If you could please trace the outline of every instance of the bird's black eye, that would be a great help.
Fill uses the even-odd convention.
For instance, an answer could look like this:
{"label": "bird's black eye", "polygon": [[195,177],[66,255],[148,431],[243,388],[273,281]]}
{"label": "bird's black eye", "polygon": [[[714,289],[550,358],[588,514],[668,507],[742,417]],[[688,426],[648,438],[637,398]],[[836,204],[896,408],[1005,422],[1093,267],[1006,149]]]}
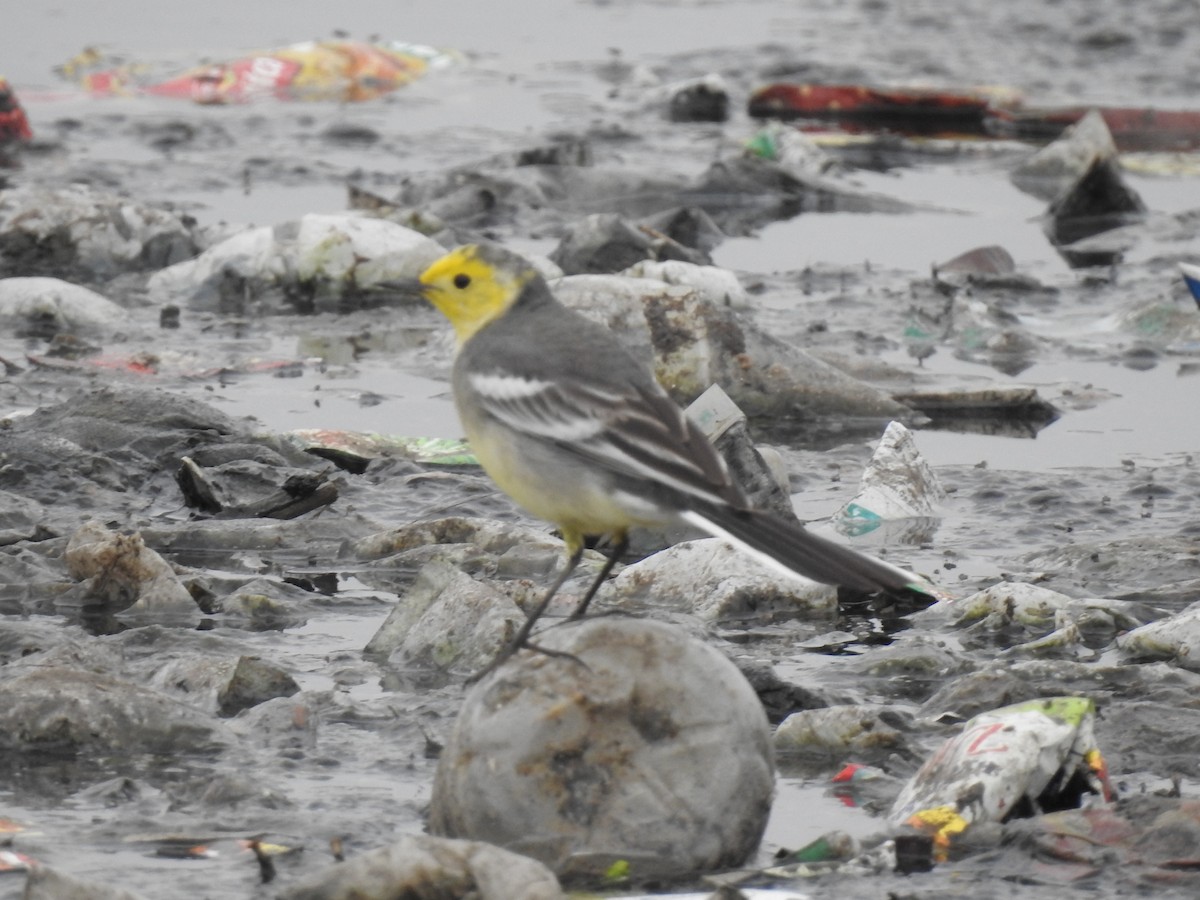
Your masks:
{"label": "bird's black eye", "polygon": [[469,275],[461,273],[454,277],[453,284],[460,289],[464,289],[471,283],[471,279]]}

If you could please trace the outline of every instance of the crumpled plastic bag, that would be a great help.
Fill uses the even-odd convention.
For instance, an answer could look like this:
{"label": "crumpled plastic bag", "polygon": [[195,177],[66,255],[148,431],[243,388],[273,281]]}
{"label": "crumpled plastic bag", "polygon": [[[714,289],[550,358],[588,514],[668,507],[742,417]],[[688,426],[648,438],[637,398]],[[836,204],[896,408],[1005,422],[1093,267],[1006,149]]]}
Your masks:
{"label": "crumpled plastic bag", "polygon": [[395,41],[371,43],[351,40],[325,40],[298,43],[229,60],[196,66],[177,73],[165,66],[146,63],[121,62],[90,47],[58,68],[59,73],[96,96],[123,96],[143,94],[189,99],[207,105],[240,103],[263,99],[294,101],[330,100],[354,103],[377,98],[414,80],[432,68],[445,66],[456,58],[454,54],[426,46]]}
{"label": "crumpled plastic bag", "polygon": [[1112,797],[1105,764],[1094,737],[1095,704],[1090,698],[1058,697],[1024,702],[983,713],[967,721],[961,733],[945,742],[904,786],[888,817],[894,828],[909,827],[934,837],[935,856],[944,859],[954,839],[976,821],[1002,822],[1008,819],[1080,807],[1089,793],[1108,802]]}

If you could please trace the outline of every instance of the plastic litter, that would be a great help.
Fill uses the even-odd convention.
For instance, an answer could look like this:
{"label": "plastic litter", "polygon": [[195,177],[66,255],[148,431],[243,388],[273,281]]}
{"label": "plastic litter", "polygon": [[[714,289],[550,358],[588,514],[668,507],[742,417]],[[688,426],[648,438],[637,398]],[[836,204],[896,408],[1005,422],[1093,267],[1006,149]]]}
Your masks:
{"label": "plastic litter", "polygon": [[848,131],[882,126],[911,133],[936,133],[949,130],[975,132],[982,131],[990,113],[991,99],[981,94],[957,93],[927,90],[874,88],[861,85],[832,85],[775,83],[759,88],[749,97],[750,116],[785,118],[807,117],[838,120]]}
{"label": "plastic litter", "polygon": [[372,43],[349,40],[305,41],[221,62],[201,65],[174,73],[167,67],[144,63],[124,63],[88,48],[58,68],[60,74],[96,96],[152,95],[191,100],[204,105],[234,104],[260,100],[361,102],[378,98],[418,78],[432,68],[444,67],[458,58],[453,54],[423,45],[394,41]]}
{"label": "plastic litter", "polygon": [[7,79],[0,76],[0,146],[13,143],[31,141],[33,136],[27,117]]}
{"label": "plastic litter", "polygon": [[0,874],[12,872],[20,872],[27,871],[36,864],[35,860],[25,854],[10,850],[0,850]]}
{"label": "plastic litter", "polygon": [[1200,266],[1181,262],[1178,264],[1182,274],[1184,281],[1197,305],[1200,306]]}
{"label": "plastic litter", "polygon": [[914,527],[923,534],[931,534],[936,527],[938,505],[945,497],[945,491],[932,468],[920,453],[909,429],[899,422],[894,421],[889,424],[863,473],[858,493],[836,515],[839,530],[850,535],[860,535],[876,530],[886,522],[902,522]]}
{"label": "plastic litter", "polygon": [[[1088,114],[1092,107],[1028,107],[1015,91],[988,87],[962,91],[898,88],[890,89],[859,85],[829,85],[805,83],[772,83],[753,91],[748,102],[749,115],[760,118],[811,119],[836,123],[840,130],[851,132],[885,131],[911,135],[968,135],[1040,142],[1053,140]],[[1193,151],[1200,148],[1200,111],[1123,107],[1100,107],[1098,111],[1121,151]]]}
{"label": "plastic litter", "polygon": [[945,859],[955,838],[978,821],[1002,822],[1056,810],[1077,808],[1092,800],[1112,800],[1106,767],[1094,736],[1095,703],[1089,698],[1059,697],[1025,702],[983,713],[968,721],[960,734],[942,744],[900,792],[888,817],[896,828],[908,827],[933,837],[935,857]]}

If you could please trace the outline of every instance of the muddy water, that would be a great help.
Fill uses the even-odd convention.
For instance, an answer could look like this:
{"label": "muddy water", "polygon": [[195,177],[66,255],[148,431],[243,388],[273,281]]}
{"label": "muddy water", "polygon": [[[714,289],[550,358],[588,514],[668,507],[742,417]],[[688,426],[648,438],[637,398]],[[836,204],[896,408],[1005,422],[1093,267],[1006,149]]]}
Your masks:
{"label": "muddy water", "polygon": [[[1089,102],[1186,108],[1200,92],[1200,21],[1192,5],[1158,0],[1140,3],[840,2],[640,2],[583,3],[301,2],[282,8],[222,1],[183,6],[116,1],[101,8],[89,3],[22,4],[6,12],[0,35],[0,64],[26,104],[35,132],[59,147],[29,160],[17,179],[55,185],[83,179],[149,202],[171,201],[207,225],[283,222],[307,212],[343,210],[349,179],[386,195],[408,176],[543,142],[553,133],[592,134],[603,162],[693,175],[753,133],[738,98],[760,81],[785,75],[834,81],[1010,86],[1037,104]],[[1035,565],[1028,558],[1070,544],[1172,535],[1193,523],[1193,454],[1200,450],[1193,341],[1137,333],[1112,324],[1129,304],[1155,299],[1189,309],[1170,262],[1200,252],[1196,243],[1142,241],[1115,283],[1069,270],[1035,221],[1045,206],[1009,185],[1005,160],[1021,150],[970,150],[958,156],[916,156],[903,167],[849,176],[858,187],[921,205],[913,215],[805,215],[723,243],[715,261],[765,285],[759,318],[804,347],[826,342],[853,351],[857,331],[877,337],[875,357],[932,384],[1034,385],[1051,399],[1087,391],[1099,397],[1029,438],[925,430],[917,442],[951,490],[941,527],[926,544],[904,549],[916,566],[964,592]],[[223,648],[270,658],[293,674],[322,718],[301,761],[266,729],[261,758],[234,772],[141,759],[102,759],[10,769],[0,786],[0,816],[25,821],[42,835],[29,849],[70,871],[157,897],[263,897],[254,866],[228,846],[215,861],[179,863],[129,839],[141,834],[269,831],[306,845],[310,868],[325,860],[323,841],[342,833],[356,850],[420,828],[433,762],[426,758],[423,730],[436,737],[455,709],[456,689],[415,690],[405,677],[362,661],[361,650],[395,598],[385,590],[361,589],[350,566],[340,565],[339,600],[291,627],[264,631],[217,628]],[[50,75],[52,65],[94,43],[146,58],[182,61],[329,34],[335,28],[457,48],[470,60],[372,105],[204,109],[144,99],[88,100],[65,91]],[[329,367],[306,362],[294,377],[244,376],[216,381],[164,376],[157,382],[279,431],[310,426],[449,438],[458,435],[440,363],[419,366],[397,349]],[[1059,292],[1055,302],[1018,302],[1014,311],[1045,343],[1015,377],[941,347],[918,368],[902,344],[910,286],[938,263],[979,244],[1003,244],[1024,273]],[[158,332],[156,310],[134,306],[127,338],[106,352],[196,353],[194,368],[255,358],[309,360],[312,335],[334,339],[384,325],[366,316],[259,322],[238,333],[187,313],[179,338]],[[764,850],[797,845],[831,828],[869,835],[878,821],[827,796],[820,780],[796,773],[784,779]],[[830,453],[785,447],[804,518],[821,519],[850,497],[868,446],[858,435]],[[661,117],[661,86],[712,71],[724,73],[734,94],[735,117],[724,126],[671,126]],[[788,675],[874,700],[881,690],[841,664],[774,646],[760,651]],[[1155,214],[1200,208],[1200,181],[1173,169],[1130,179]],[[1151,589],[1166,578],[1133,558],[1108,580],[1065,571],[1054,586],[1085,597]],[[14,410],[49,402],[81,385],[68,379],[23,386],[6,396]],[[425,513],[389,496],[354,498],[381,523],[402,523]],[[164,153],[152,138],[176,121],[193,128],[194,139]],[[329,127],[370,128],[377,140],[351,145],[328,139]],[[546,252],[555,242],[545,234],[501,233],[515,247]],[[1012,896],[977,872],[967,873],[978,896]],[[437,330],[437,320],[418,312],[403,317],[404,328]],[[167,632],[157,653],[196,653]],[[262,562],[248,555],[212,567],[250,571]],[[5,334],[0,355],[17,358],[29,347]],[[211,784],[224,785],[234,800],[197,800]],[[1146,507],[1148,478],[1172,492]],[[829,276],[816,291],[803,288],[805,269]],[[0,878],[0,896],[19,896],[19,879]]]}

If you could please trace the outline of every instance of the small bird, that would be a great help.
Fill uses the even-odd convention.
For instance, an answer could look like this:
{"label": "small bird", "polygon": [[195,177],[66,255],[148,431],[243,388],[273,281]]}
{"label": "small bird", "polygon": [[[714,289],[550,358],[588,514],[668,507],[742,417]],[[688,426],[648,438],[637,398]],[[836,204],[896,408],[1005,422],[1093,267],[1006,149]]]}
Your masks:
{"label": "small bird", "polygon": [[571,617],[582,617],[599,587],[627,549],[630,528],[659,526],[682,521],[729,542],[786,573],[869,592],[930,592],[920,577],[808,532],[799,524],[750,507],[716,449],[643,365],[603,326],[561,304],[539,272],[524,258],[495,244],[462,245],[430,265],[420,276],[418,292],[450,320],[458,340],[451,385],[461,422],[476,457],[495,482],[528,512],[558,526],[566,546],[567,560],[550,589],[488,672],[528,643],[533,626],[580,561],[588,537],[607,537],[611,554]]}

